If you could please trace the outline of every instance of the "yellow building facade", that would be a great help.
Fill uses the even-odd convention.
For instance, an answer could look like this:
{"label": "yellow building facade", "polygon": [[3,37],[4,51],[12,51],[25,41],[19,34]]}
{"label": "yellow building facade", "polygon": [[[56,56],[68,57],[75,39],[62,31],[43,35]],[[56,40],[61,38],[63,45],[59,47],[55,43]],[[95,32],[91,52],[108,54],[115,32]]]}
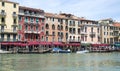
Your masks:
{"label": "yellow building facade", "polygon": [[9,41],[17,41],[17,34],[18,20],[18,16],[19,4],[17,3],[5,0],[0,0],[0,41],[6,41],[4,42]]}

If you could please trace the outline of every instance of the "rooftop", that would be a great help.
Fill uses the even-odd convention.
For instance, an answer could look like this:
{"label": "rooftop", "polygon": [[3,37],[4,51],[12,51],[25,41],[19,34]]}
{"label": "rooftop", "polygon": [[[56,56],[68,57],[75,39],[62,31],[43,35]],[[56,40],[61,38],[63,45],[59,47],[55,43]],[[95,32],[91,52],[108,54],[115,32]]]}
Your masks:
{"label": "rooftop", "polygon": [[19,6],[19,9],[21,9],[33,11],[40,12],[44,12],[44,10],[33,8],[23,6]]}

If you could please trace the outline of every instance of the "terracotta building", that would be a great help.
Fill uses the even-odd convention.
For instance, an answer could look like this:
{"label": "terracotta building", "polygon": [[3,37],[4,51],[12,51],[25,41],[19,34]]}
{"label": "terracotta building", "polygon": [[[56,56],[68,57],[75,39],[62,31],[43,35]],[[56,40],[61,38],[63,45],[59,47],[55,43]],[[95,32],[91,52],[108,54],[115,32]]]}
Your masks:
{"label": "terracotta building", "polygon": [[44,22],[45,24],[44,11],[43,10],[32,8],[27,7],[19,6],[19,24],[18,31],[19,29],[18,33],[18,37],[19,41],[33,41],[31,42],[36,41],[44,41],[44,24],[45,26]]}

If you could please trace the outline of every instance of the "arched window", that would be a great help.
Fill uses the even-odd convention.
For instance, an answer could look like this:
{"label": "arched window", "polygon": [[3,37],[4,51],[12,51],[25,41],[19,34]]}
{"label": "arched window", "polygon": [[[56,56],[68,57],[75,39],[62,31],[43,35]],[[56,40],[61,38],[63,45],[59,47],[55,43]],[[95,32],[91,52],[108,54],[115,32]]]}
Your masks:
{"label": "arched window", "polygon": [[68,26],[67,27],[66,25],[65,30],[68,31]]}
{"label": "arched window", "polygon": [[63,26],[61,25],[60,29],[61,27],[61,30],[63,30]]}
{"label": "arched window", "polygon": [[49,25],[47,23],[46,25],[46,29],[49,29]]}
{"label": "arched window", "polygon": [[55,29],[55,25],[53,23],[52,28],[54,31]]}
{"label": "arched window", "polygon": [[60,25],[59,24],[57,28],[58,28],[59,31],[60,29]]}

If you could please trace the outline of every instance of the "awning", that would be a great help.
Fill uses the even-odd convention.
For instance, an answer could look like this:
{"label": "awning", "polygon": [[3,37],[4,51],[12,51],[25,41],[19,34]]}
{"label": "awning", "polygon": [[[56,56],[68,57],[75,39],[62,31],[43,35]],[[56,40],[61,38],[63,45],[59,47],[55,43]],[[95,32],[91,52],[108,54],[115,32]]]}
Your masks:
{"label": "awning", "polygon": [[60,42],[54,42],[51,44],[55,45],[64,46],[64,44]]}
{"label": "awning", "polygon": [[120,44],[114,44],[115,47],[120,47]]}
{"label": "awning", "polygon": [[70,43],[68,44],[64,44],[67,46],[80,46],[80,43]]}

